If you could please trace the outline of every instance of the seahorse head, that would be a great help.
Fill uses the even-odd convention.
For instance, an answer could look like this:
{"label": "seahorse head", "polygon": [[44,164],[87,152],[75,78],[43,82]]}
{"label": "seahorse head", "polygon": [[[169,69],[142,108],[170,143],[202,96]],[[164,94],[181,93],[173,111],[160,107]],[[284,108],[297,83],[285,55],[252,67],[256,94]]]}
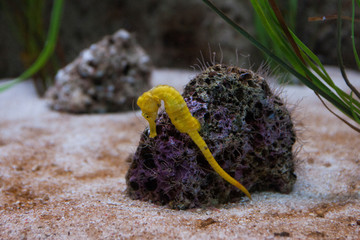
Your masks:
{"label": "seahorse head", "polygon": [[150,137],[152,138],[156,136],[157,135],[156,130],[156,126],[155,121],[157,116],[158,110],[158,109],[161,105],[161,100],[158,98],[154,96],[149,92],[145,92],[142,96],[139,97],[137,103],[140,108],[142,112],[142,116],[149,122],[150,130]]}

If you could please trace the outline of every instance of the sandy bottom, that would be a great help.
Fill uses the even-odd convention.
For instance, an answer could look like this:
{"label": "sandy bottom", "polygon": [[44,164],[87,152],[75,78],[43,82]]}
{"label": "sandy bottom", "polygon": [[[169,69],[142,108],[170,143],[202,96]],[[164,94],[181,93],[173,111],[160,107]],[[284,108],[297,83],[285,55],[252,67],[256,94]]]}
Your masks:
{"label": "sandy bottom", "polygon": [[[300,130],[298,147],[303,146],[297,156],[297,181],[291,194],[282,194],[269,192],[253,193],[253,201],[245,199],[241,202],[219,206],[216,208],[179,211],[145,202],[131,200],[126,195],[125,175],[129,166],[129,157],[136,149],[140,134],[146,125],[138,111],[132,111],[120,114],[92,115],[74,115],[55,112],[48,109],[45,101],[37,98],[30,82],[20,84],[0,95],[0,239],[185,239],[274,239],[283,238],[306,239],[360,239],[360,138],[358,134],[337,119],[325,109],[313,93],[305,87],[284,87],[283,94],[290,106],[297,105],[294,116]],[[167,70],[156,70],[153,75],[153,84],[167,83],[181,88],[195,72]],[[350,79],[359,80],[360,74],[350,73]],[[338,73],[330,69],[335,78],[340,78]]]}

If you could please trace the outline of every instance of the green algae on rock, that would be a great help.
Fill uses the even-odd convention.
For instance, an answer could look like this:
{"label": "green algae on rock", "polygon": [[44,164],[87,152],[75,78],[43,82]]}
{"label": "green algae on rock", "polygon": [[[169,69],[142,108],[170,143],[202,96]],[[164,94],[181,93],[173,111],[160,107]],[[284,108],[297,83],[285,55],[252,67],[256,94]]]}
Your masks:
{"label": "green algae on rock", "polygon": [[[192,115],[198,119],[201,125],[200,134],[207,144],[214,157],[223,169],[252,192],[256,191],[273,190],[288,194],[296,180],[294,172],[294,157],[292,150],[296,137],[291,117],[282,100],[272,93],[264,78],[252,71],[232,66],[216,65],[208,68],[187,84],[184,91],[183,96]],[[157,137],[150,139],[148,130],[144,131],[130,167],[126,177],[128,195],[132,198],[151,202],[162,205],[167,204],[170,208],[182,209],[211,206],[239,200],[244,194],[219,176],[210,166],[200,151],[188,135],[177,131],[165,112],[161,112],[156,122],[157,126]]]}

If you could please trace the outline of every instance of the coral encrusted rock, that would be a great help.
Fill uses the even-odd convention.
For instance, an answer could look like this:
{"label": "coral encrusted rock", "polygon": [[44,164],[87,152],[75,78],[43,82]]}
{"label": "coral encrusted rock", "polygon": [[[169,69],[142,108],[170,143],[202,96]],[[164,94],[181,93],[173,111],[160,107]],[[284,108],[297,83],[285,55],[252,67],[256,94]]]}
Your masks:
{"label": "coral encrusted rock", "polygon": [[[296,137],[291,117],[283,101],[277,96],[273,94],[264,78],[249,70],[221,65],[215,65],[208,68],[187,84],[184,91],[183,96],[193,116],[197,118],[201,124],[200,134],[207,144],[215,159],[224,170],[241,183],[251,192],[271,190],[286,193],[290,192],[296,180],[294,172],[294,156],[292,150]],[[181,133],[174,127],[165,112],[161,112],[156,122],[157,126],[157,136],[149,139],[149,130],[145,129],[141,137],[139,145],[134,156],[126,177],[128,195],[133,199],[138,199],[179,209],[210,206],[240,200],[244,195],[241,191],[224,180],[212,169],[200,151],[187,134]]]}
{"label": "coral encrusted rock", "polygon": [[79,57],[67,66],[59,71],[55,78],[55,85],[47,91],[47,96],[50,100],[50,107],[55,110],[76,113],[96,113],[115,112],[129,110],[133,109],[134,105],[133,102],[145,91],[149,89],[150,85],[151,65],[149,57],[145,52],[137,43],[133,36],[125,30],[120,30],[111,36],[106,36],[99,42],[82,51]]}

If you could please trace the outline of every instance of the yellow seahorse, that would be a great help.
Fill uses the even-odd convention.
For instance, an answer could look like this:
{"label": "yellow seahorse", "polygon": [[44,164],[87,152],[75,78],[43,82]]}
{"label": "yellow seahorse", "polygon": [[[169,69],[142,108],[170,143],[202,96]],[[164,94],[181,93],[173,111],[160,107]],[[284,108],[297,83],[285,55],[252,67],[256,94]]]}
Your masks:
{"label": "yellow seahorse", "polygon": [[191,115],[186,103],[180,93],[174,88],[167,85],[159,85],[146,92],[138,98],[137,104],[141,108],[143,117],[149,122],[150,132],[150,137],[152,138],[157,136],[156,129],[156,125],[155,121],[158,113],[158,109],[161,105],[161,100],[164,100],[165,109],[173,125],[182,133],[187,133],[199,148],[213,169],[223,178],[230,183],[238,188],[251,200],[251,196],[247,189],[241,184],[224,171],[214,158],[207,145],[199,133],[200,127],[201,127],[199,121]]}

